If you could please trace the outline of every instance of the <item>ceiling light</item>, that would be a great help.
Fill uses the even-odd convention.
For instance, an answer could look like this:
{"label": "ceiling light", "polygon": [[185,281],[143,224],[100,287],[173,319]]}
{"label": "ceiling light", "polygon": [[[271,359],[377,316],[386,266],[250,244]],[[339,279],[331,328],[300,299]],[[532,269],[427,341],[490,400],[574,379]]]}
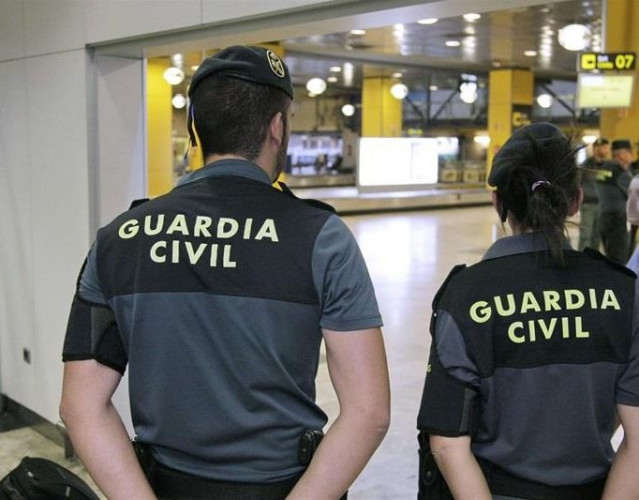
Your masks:
{"label": "ceiling light", "polygon": [[478,144],[479,144],[484,147],[488,147],[490,143],[490,137],[491,136],[482,134],[483,135],[476,135],[473,137],[473,141]]}
{"label": "ceiling light", "polygon": [[462,44],[459,41],[455,40],[447,40],[445,43],[446,46],[451,47],[458,47]]}
{"label": "ceiling light", "polygon": [[183,71],[176,67],[169,67],[164,71],[163,76],[166,81],[171,85],[177,85],[181,83],[184,79],[185,75]]}
{"label": "ceiling light", "polygon": [[481,18],[481,15],[477,13],[468,13],[463,15],[464,20],[468,22],[473,22]]}
{"label": "ceiling light", "polygon": [[440,88],[436,85],[430,85],[429,88],[430,91],[436,91]]}
{"label": "ceiling light", "polygon": [[585,49],[590,43],[592,34],[590,28],[581,24],[571,24],[564,27],[558,31],[558,41],[561,46],[570,51],[579,51]]}
{"label": "ceiling light", "polygon": [[540,107],[545,109],[550,108],[553,104],[553,98],[550,94],[544,93],[545,94],[540,94],[537,98],[537,103]]}
{"label": "ceiling light", "polygon": [[177,94],[172,98],[171,102],[174,108],[179,109],[183,109],[186,105],[186,99],[184,95],[180,94]]}
{"label": "ceiling light", "polygon": [[172,65],[181,68],[183,67],[184,59],[183,54],[179,53],[177,53],[172,55],[171,54],[170,58]]}
{"label": "ceiling light", "polygon": [[537,51],[533,50],[527,50],[523,52],[526,57],[533,57],[537,56]]}
{"label": "ceiling light", "polygon": [[319,78],[312,78],[306,83],[306,88],[309,92],[313,94],[318,95],[322,93],[326,90],[326,83],[323,79]]}
{"label": "ceiling light", "polygon": [[470,104],[474,103],[477,99],[477,94],[476,90],[464,90],[460,91],[460,97],[462,101],[468,104]]}
{"label": "ceiling light", "polygon": [[341,110],[342,114],[348,117],[350,117],[354,115],[356,110],[355,108],[356,107],[351,104],[346,104],[342,106]]}
{"label": "ceiling light", "polygon": [[402,78],[402,76],[403,76],[401,72],[396,72],[391,75],[392,78]]}
{"label": "ceiling light", "polygon": [[418,19],[417,23],[423,25],[429,25],[434,24],[438,22],[438,18],[427,18],[419,20]]}
{"label": "ceiling light", "polygon": [[332,66],[331,68],[330,66],[330,71],[333,72],[338,73],[342,71],[342,68],[339,66]]}
{"label": "ceiling light", "polygon": [[393,85],[392,85],[390,89],[390,92],[394,98],[399,99],[404,99],[408,94],[409,90],[407,86],[405,84],[401,83],[397,83]]}
{"label": "ceiling light", "polygon": [[193,65],[192,67],[191,65],[191,69],[193,72],[197,71],[198,67],[199,69],[199,65]]}
{"label": "ceiling light", "polygon": [[338,80],[339,79],[335,76],[331,76],[327,77],[327,82],[332,83],[336,83]]}
{"label": "ceiling light", "polygon": [[360,29],[354,29],[350,31],[350,34],[355,35],[361,36],[366,34],[366,30]]}

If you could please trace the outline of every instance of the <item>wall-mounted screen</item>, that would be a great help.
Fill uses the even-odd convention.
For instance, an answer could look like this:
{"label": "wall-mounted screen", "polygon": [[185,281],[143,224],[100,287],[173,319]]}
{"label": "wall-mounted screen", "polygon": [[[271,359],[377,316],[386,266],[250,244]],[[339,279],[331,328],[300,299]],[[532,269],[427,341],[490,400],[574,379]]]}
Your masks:
{"label": "wall-mounted screen", "polygon": [[359,151],[358,186],[363,187],[386,186],[409,186],[438,183],[438,141],[434,138],[362,138],[360,142]]}
{"label": "wall-mounted screen", "polygon": [[576,104],[576,108],[619,108],[630,107],[632,103],[632,99],[634,82],[634,75],[630,74],[603,74],[581,73],[578,75]]}

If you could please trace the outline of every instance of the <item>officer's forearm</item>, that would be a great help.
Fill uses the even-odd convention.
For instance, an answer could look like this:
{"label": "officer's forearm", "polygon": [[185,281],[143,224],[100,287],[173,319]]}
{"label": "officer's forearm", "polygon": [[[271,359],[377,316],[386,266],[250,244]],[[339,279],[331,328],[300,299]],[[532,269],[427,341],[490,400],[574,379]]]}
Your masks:
{"label": "officer's forearm", "polygon": [[156,499],[142,472],[125,429],[114,407],[110,406],[104,413],[99,416],[93,413],[87,412],[80,418],[65,418],[65,422],[76,451],[96,483],[110,500],[125,499]]}
{"label": "officer's forearm", "polygon": [[358,476],[385,436],[387,429],[387,419],[373,416],[370,421],[364,415],[356,416],[342,415],[336,419],[319,446],[308,469],[286,500],[310,499],[325,500],[336,500],[342,496]]}
{"label": "officer's forearm", "polygon": [[451,492],[456,500],[490,500],[492,497],[483,473],[470,449],[470,438],[466,436],[454,438],[448,438],[440,436],[431,436],[431,449],[436,462],[446,481]]}
{"label": "officer's forearm", "polygon": [[636,469],[639,462],[639,450],[635,449],[624,439],[619,448],[606,484],[602,500],[634,500],[639,499],[639,476]]}
{"label": "officer's forearm", "polygon": [[117,411],[111,403],[111,397],[120,379],[120,374],[92,360],[65,362],[65,367],[60,414],[65,424],[76,452],[99,487],[110,500],[139,500],[156,499],[139,465],[125,428]]}

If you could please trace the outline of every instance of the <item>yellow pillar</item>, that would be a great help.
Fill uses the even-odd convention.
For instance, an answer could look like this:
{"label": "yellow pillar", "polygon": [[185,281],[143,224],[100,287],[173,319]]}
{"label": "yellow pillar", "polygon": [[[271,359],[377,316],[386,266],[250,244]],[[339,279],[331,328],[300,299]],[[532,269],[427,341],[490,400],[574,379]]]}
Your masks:
{"label": "yellow pillar", "polygon": [[364,78],[362,90],[362,128],[361,133],[362,137],[400,137],[402,132],[402,101],[393,97],[390,92],[390,87],[397,82],[386,76],[369,76]]}
{"label": "yellow pillar", "polygon": [[490,72],[489,81],[488,132],[491,140],[487,158],[487,173],[489,172],[493,157],[511,135],[519,128],[530,123],[534,93],[534,76],[530,70],[522,69],[499,69]]}
{"label": "yellow pillar", "polygon": [[[609,0],[606,5],[605,34],[606,32],[605,52],[634,52],[639,54],[639,4],[636,0]],[[635,144],[639,139],[639,63],[635,70],[635,80],[632,103],[630,108],[607,109],[601,109],[600,128],[601,136],[611,139],[629,139]]]}
{"label": "yellow pillar", "polygon": [[147,149],[148,196],[153,197],[166,193],[171,190],[173,186],[172,122],[172,108],[171,101],[172,95],[171,86],[163,79],[164,70],[169,67],[169,62],[161,60],[149,60],[147,66]]}

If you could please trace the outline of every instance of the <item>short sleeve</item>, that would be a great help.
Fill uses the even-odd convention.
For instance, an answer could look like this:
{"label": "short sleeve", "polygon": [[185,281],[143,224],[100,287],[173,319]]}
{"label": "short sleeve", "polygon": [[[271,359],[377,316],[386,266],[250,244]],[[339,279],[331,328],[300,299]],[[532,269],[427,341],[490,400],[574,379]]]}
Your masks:
{"label": "short sleeve", "polygon": [[477,422],[478,392],[478,379],[474,365],[467,355],[462,335],[452,317],[443,310],[434,312],[435,333],[431,348],[422,398],[418,416],[418,429],[433,434],[453,437],[472,434]]}
{"label": "short sleeve", "polygon": [[350,231],[339,217],[332,215],[327,220],[317,236],[314,246],[312,260],[313,278],[320,301],[321,310],[320,327],[338,331],[350,331],[382,326],[382,321],[373,286],[365,262],[355,239]]}
{"label": "short sleeve", "polygon": [[635,296],[635,304],[633,313],[632,330],[632,337],[628,361],[618,381],[615,399],[615,403],[631,406],[639,406],[639,278],[636,283]]}
{"label": "short sleeve", "polygon": [[127,364],[127,356],[113,312],[102,295],[97,271],[96,256],[96,245],[94,244],[83,266],[79,276],[77,289],[71,307],[64,343],[62,356],[63,362],[93,359],[123,374]]}

